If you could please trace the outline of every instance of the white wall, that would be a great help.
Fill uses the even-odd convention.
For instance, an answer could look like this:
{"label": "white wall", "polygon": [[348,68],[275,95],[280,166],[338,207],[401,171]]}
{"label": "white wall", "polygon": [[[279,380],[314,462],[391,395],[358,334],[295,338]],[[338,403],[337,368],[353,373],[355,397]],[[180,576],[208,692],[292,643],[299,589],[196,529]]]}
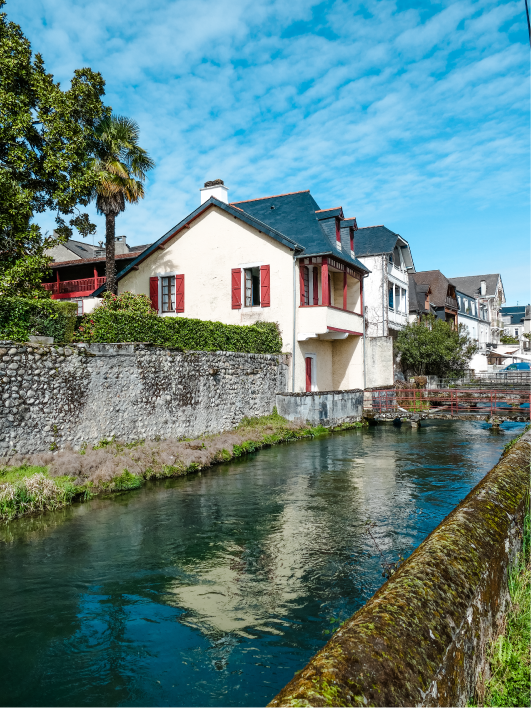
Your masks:
{"label": "white wall", "polygon": [[370,388],[378,386],[394,385],[393,339],[389,336],[384,337],[367,337],[366,342],[366,387]]}
{"label": "white wall", "polygon": [[358,258],[371,272],[364,280],[363,285],[363,294],[364,306],[367,307],[367,333],[368,337],[385,336],[389,333],[387,325],[388,317],[387,269],[388,260],[385,255],[379,255]]}
{"label": "white wall", "polygon": [[[209,209],[191,224],[190,229],[184,229],[167,243],[165,249],[156,252],[140,264],[138,271],[131,271],[118,282],[119,293],[127,291],[149,295],[149,277],[167,274],[185,274],[185,299],[184,312],[180,314],[171,313],[166,316],[179,316],[224,322],[228,324],[248,325],[260,321],[278,322],[281,331],[284,352],[292,352],[293,268],[293,258],[290,249],[218,208]],[[232,310],[231,269],[251,265],[270,265],[270,307],[244,307]]]}

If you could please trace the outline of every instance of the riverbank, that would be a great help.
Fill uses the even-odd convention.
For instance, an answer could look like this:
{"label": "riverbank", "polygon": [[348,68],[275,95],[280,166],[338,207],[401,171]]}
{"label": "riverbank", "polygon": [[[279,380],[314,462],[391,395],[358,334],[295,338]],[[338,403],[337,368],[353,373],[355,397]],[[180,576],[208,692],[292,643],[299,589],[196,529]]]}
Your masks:
{"label": "riverbank", "polygon": [[270,416],[244,419],[233,431],[191,439],[121,442],[114,439],[104,439],[94,446],[86,445],[78,451],[67,449],[61,451],[28,455],[15,455],[9,458],[0,459],[0,520],[7,521],[29,514],[37,514],[58,509],[76,501],[87,501],[95,496],[139,488],[148,480],[184,476],[276,444],[333,433],[362,426],[361,422],[345,423],[333,428],[315,427],[288,421],[275,411]]}

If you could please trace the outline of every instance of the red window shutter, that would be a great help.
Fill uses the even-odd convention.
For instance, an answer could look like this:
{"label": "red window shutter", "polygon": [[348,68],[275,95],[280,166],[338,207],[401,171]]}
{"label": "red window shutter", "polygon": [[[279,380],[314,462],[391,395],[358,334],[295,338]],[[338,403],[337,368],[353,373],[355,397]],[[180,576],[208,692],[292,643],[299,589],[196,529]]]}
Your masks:
{"label": "red window shutter", "polygon": [[151,305],[154,310],[158,312],[159,310],[158,293],[159,285],[159,281],[158,277],[150,277],[149,281],[150,295]]}
{"label": "red window shutter", "polygon": [[306,373],[306,392],[311,392],[312,366],[312,359],[311,357],[307,357],[306,359],[305,357]]}
{"label": "red window shutter", "polygon": [[313,267],[313,305],[318,305],[319,300],[318,299],[318,274],[317,267]]}
{"label": "red window shutter", "polygon": [[175,276],[175,312],[184,312],[184,290],[185,286],[184,281],[184,274],[180,274]]}
{"label": "red window shutter", "polygon": [[232,309],[241,309],[242,304],[241,301],[241,269],[232,269],[231,285],[232,291]]}
{"label": "red window shutter", "polygon": [[260,267],[261,294],[260,293],[261,305],[263,307],[270,307],[270,265],[265,265]]}

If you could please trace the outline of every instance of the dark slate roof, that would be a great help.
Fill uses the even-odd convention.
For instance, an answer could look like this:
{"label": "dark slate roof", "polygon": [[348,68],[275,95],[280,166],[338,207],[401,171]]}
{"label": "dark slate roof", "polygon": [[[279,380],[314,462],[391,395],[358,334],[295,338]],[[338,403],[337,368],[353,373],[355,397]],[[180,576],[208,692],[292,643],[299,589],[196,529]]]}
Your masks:
{"label": "dark slate roof", "polygon": [[[98,256],[91,258],[87,258],[65,261],[51,262],[49,267],[53,269],[76,265],[80,265],[86,263],[106,262],[106,255],[102,256]],[[136,249],[128,253],[115,255],[115,260],[130,259],[136,259],[138,255],[142,252]]]}
{"label": "dark slate roof", "polygon": [[409,312],[413,312],[426,314],[434,309],[430,301],[430,309],[428,311],[425,306],[426,293],[430,290],[430,286],[427,284],[417,284],[417,283],[410,273],[408,277],[409,283],[408,291],[409,307]]}
{"label": "dark slate roof", "polygon": [[80,242],[72,239],[70,239],[65,243],[63,244],[67,249],[71,251],[82,259],[91,258],[94,254],[94,250],[100,246],[93,247],[93,245],[84,242]]}
{"label": "dark slate roof", "polygon": [[[220,201],[214,197],[211,197],[192,212],[180,222],[147,248],[141,253],[117,275],[116,279],[119,280],[139,263],[148,257],[168,240],[174,236],[188,224],[209,208],[215,206],[219,208],[269,236],[299,254],[304,248],[294,240],[273,228],[239,208]],[[100,296],[105,290],[105,285],[103,285],[94,292],[92,296]]]}
{"label": "dark slate roof", "polygon": [[448,286],[451,284],[455,285],[455,283],[447,278],[438,270],[428,271],[418,272],[410,274],[410,277],[413,278],[417,285],[429,285],[431,289],[432,293],[430,297],[430,303],[436,307],[444,307],[446,298],[448,293]]}
{"label": "dark slate roof", "polygon": [[510,316],[511,318],[510,324],[515,325],[520,324],[524,319],[527,309],[528,311],[529,306],[520,305],[518,306],[507,306],[501,307],[500,312],[502,316]]}
{"label": "dark slate roof", "polygon": [[289,194],[272,196],[259,199],[233,203],[233,205],[274,228],[303,246],[302,256],[323,255],[330,254],[357,267],[359,269],[369,273],[367,268],[358,259],[350,257],[350,246],[346,249],[339,250],[336,245],[335,236],[335,226],[333,236],[327,233],[319,219],[319,214],[326,214],[326,219],[332,210],[321,211],[308,190]]}
{"label": "dark slate roof", "polygon": [[337,217],[344,218],[342,207],[337,207],[329,209],[321,210],[317,210],[316,215],[319,220],[327,219]]}
{"label": "dark slate roof", "polygon": [[499,277],[499,274],[488,274],[486,275],[481,275],[458,277],[453,277],[449,279],[459,291],[474,297],[480,296],[480,284],[482,280],[486,280],[486,296],[493,296],[496,294],[496,290]]}
{"label": "dark slate roof", "polygon": [[363,227],[358,229],[355,233],[355,252],[358,257],[390,253],[394,250],[399,235],[382,225],[377,226]]}

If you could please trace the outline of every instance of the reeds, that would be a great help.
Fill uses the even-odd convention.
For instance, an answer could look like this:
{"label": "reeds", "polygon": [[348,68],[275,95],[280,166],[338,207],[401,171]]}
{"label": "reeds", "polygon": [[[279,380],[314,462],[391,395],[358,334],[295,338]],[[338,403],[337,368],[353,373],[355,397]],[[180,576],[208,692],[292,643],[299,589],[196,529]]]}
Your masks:
{"label": "reeds", "polygon": [[77,491],[75,486],[68,479],[59,484],[41,472],[14,482],[0,485],[0,518],[7,520],[26,514],[58,509],[70,503]]}

